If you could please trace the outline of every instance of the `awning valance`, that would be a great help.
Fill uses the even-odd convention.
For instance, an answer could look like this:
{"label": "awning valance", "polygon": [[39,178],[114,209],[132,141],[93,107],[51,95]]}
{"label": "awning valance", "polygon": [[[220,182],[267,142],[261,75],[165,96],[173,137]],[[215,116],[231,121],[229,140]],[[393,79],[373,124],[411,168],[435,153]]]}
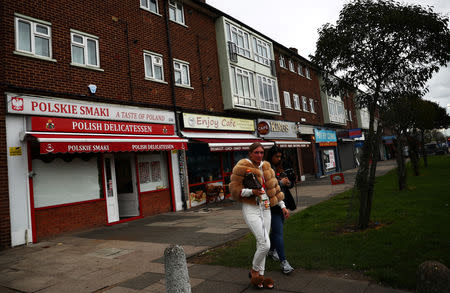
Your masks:
{"label": "awning valance", "polygon": [[275,140],[270,140],[270,141],[275,143],[278,147],[285,148],[290,148],[305,147],[309,147],[309,146],[311,143],[307,141],[301,140],[297,140],[293,139],[289,140],[273,139]]}
{"label": "awning valance", "polygon": [[249,146],[256,142],[262,143],[263,147],[268,148],[272,146],[274,142],[269,142],[258,139],[201,139],[199,138],[194,140],[199,141],[204,143],[208,143],[210,151],[233,151],[248,150]]}
{"label": "awning valance", "polygon": [[43,133],[27,132],[24,137],[40,142],[40,154],[59,153],[78,153],[101,152],[123,152],[146,151],[158,151],[180,149],[187,149],[187,140],[176,136],[137,136],[103,135],[59,133]]}

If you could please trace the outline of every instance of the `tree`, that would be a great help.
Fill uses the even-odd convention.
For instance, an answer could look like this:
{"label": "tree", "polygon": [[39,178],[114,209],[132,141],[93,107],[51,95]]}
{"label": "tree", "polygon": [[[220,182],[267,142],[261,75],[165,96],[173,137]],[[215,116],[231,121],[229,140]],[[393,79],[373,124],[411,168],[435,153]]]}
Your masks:
{"label": "tree", "polygon": [[[441,66],[445,66],[450,60],[450,35],[448,27],[448,18],[433,12],[432,7],[424,8],[418,5],[407,5],[389,0],[356,0],[344,5],[336,25],[326,24],[320,29],[315,56],[311,56],[312,60],[326,72],[324,79],[326,89],[334,94],[351,89],[356,93],[355,97],[359,107],[367,107],[370,116],[369,129],[363,148],[362,157],[356,180],[356,186],[360,201],[358,226],[363,229],[369,224],[377,160],[377,153],[381,135],[381,126],[375,133],[375,112],[382,113],[390,100],[398,97],[405,92],[423,93],[426,82]],[[339,76],[339,79],[330,79],[331,75]],[[362,94],[357,89],[363,89]]]}

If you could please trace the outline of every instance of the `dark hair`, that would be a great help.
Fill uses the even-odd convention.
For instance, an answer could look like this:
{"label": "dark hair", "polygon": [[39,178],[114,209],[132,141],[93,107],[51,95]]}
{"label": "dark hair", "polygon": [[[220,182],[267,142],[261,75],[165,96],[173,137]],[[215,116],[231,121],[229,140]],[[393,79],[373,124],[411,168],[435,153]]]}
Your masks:
{"label": "dark hair", "polygon": [[282,153],[281,147],[280,149],[275,143],[269,150],[267,153],[266,157],[266,161],[270,162],[271,164],[272,160],[272,157],[276,155],[278,153]]}
{"label": "dark hair", "polygon": [[249,153],[252,153],[256,148],[260,147],[264,149],[261,143],[259,142],[256,142],[252,143],[249,147]]}

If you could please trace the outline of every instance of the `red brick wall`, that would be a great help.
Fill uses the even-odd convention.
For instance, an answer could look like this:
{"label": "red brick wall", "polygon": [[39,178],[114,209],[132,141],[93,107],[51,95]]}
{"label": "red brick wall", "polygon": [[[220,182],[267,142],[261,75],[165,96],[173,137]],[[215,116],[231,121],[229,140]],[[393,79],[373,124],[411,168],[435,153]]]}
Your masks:
{"label": "red brick wall", "polygon": [[98,200],[100,201],[82,203],[73,205],[46,209],[35,210],[35,221],[36,225],[37,241],[39,241],[50,236],[66,232],[81,230],[101,226],[107,223],[106,205],[104,200]]}
{"label": "red brick wall", "polygon": [[1,96],[0,101],[0,149],[2,150],[0,153],[0,250],[7,247],[11,246],[10,216],[9,205],[8,176],[7,161],[6,131],[5,124],[5,111],[6,107],[5,102],[5,98]]}
{"label": "red brick wall", "polygon": [[169,190],[165,190],[163,191],[159,191],[141,194],[142,214],[144,217],[157,214],[166,212],[170,212],[172,209],[171,199],[171,195]]}
{"label": "red brick wall", "polygon": [[[295,72],[290,71],[289,64],[290,56],[284,53],[276,46],[274,47],[275,55],[275,62],[278,80],[278,85],[282,115],[281,119],[287,121],[299,122],[310,125],[323,125],[323,115],[320,94],[320,90],[317,72],[306,63],[293,58]],[[308,110],[309,108],[309,99],[311,98],[315,100],[315,110],[316,114],[309,112],[303,112],[301,96],[308,98]],[[307,78],[298,74],[297,69],[299,63],[303,65],[303,70],[308,66],[310,71],[310,79]],[[284,101],[284,91],[289,92],[291,101],[292,109],[286,108]],[[301,110],[294,110],[293,94],[299,95]],[[286,66],[288,68],[280,68],[279,61],[280,54],[285,58]],[[306,122],[301,122],[301,118],[305,118]]]}

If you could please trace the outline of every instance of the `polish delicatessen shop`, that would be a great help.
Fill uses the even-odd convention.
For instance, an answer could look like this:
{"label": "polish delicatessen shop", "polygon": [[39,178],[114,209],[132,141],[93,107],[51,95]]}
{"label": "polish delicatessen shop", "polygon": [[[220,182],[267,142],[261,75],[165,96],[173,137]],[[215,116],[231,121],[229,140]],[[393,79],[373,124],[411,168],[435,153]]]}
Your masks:
{"label": "polish delicatessen shop", "polygon": [[187,147],[187,140],[175,135],[175,117],[173,112],[154,109],[53,98],[11,94],[7,94],[7,113],[6,117],[11,227],[12,246],[38,241],[46,237],[64,232],[86,229],[107,224],[114,224],[176,209],[176,203],[181,200],[181,190],[173,186],[180,186],[178,171],[179,166],[177,152],[183,152]]}

